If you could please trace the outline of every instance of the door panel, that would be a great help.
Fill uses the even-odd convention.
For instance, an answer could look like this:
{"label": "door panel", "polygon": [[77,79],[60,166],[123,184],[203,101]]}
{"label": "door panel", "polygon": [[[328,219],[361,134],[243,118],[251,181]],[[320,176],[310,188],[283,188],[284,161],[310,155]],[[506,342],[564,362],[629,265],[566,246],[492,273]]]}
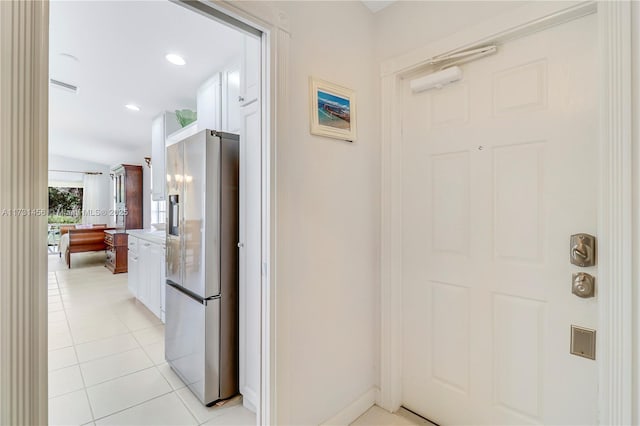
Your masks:
{"label": "door panel", "polygon": [[240,158],[241,162],[240,173],[240,241],[244,244],[239,253],[240,295],[240,390],[246,403],[256,408],[259,404],[260,372],[260,320],[261,272],[261,225],[260,221],[261,143],[261,122],[259,102],[255,102],[241,109]]}
{"label": "door panel", "polygon": [[205,298],[220,294],[219,260],[220,256],[220,218],[219,214],[220,206],[220,143],[218,138],[210,137],[204,131],[190,137],[184,141],[184,202],[185,206],[183,210],[184,224],[184,287],[192,292]]}
{"label": "door panel", "polygon": [[580,270],[597,276],[597,267],[581,268],[570,265],[568,257],[569,236],[582,231],[596,235],[596,167],[597,103],[595,14],[500,46],[498,54],[463,65],[464,80],[441,89],[415,94],[410,91],[407,77],[403,90],[403,218],[403,405],[441,424],[597,424],[597,362],[568,354],[570,324],[597,329],[597,299],[580,299],[571,294],[571,274]]}
{"label": "door panel", "polygon": [[165,359],[202,403],[207,404],[219,399],[219,355],[220,299],[209,300],[204,304],[198,302],[171,286],[166,286],[166,299],[167,305],[165,331]]}
{"label": "door panel", "polygon": [[[167,251],[166,274],[166,279],[178,284],[182,285],[183,280],[181,243],[183,236],[182,220],[183,208],[183,202],[184,146],[182,142],[180,142],[167,146],[166,153],[167,205],[168,210],[166,230],[166,247]],[[175,230],[177,235],[171,235],[172,229]]]}
{"label": "door panel", "polygon": [[184,232],[183,242],[184,258],[184,278],[183,287],[202,297],[209,297],[205,292],[205,282],[204,241],[205,223],[206,189],[206,136],[204,131],[188,138],[184,142],[184,198],[183,202]]}

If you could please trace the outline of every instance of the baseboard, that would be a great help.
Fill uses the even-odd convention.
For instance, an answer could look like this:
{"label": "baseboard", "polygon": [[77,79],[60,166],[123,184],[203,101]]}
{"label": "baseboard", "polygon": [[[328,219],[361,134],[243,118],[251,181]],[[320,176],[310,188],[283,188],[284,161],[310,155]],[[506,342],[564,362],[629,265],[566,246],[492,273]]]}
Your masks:
{"label": "baseboard", "polygon": [[322,423],[322,426],[347,426],[353,422],[375,404],[378,392],[378,388],[372,388],[350,404],[330,419]]}
{"label": "baseboard", "polygon": [[243,406],[254,413],[258,412],[257,411],[256,402],[258,400],[257,396],[255,392],[249,388],[244,385],[241,389],[241,393],[243,396]]}

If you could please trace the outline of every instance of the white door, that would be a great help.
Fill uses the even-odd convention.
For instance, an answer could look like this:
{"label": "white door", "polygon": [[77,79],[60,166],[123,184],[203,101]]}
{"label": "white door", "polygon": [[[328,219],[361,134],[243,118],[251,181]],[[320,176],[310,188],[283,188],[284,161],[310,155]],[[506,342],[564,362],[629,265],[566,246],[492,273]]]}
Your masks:
{"label": "white door", "polygon": [[580,268],[569,263],[569,236],[581,232],[596,234],[597,170],[596,166],[597,106],[596,16],[592,15],[501,45],[498,54],[463,65],[463,79],[440,90],[412,94],[405,79],[403,91],[403,271],[403,405],[440,424],[597,424],[597,362],[570,354],[570,325],[597,328],[597,298],[581,299],[571,294],[572,272],[584,271],[596,275],[597,268]]}
{"label": "white door", "polygon": [[254,102],[240,109],[240,233],[241,248],[239,265],[240,283],[240,373],[240,389],[245,407],[255,411],[259,402],[260,372],[260,343],[261,257],[261,127],[260,102]]}

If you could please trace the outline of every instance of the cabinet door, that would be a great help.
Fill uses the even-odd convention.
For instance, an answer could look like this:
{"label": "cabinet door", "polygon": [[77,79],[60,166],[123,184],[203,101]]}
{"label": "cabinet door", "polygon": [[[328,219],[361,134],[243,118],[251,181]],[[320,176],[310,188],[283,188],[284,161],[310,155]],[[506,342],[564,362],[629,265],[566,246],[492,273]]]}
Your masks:
{"label": "cabinet door", "polygon": [[165,322],[166,292],[166,250],[163,245],[161,255],[161,268],[160,270],[161,274],[160,287],[161,303],[160,307],[161,311],[161,319],[163,323]]}
{"label": "cabinet door", "polygon": [[244,44],[241,73],[240,77],[241,81],[240,88],[240,103],[242,106],[247,105],[255,101],[259,98],[260,92],[261,56],[261,39],[251,35],[244,36]]}
{"label": "cabinet door", "polygon": [[221,125],[221,104],[222,100],[221,85],[221,80],[220,73],[217,73],[203,84],[197,91],[197,126],[199,131],[207,129],[219,130]]}
{"label": "cabinet door", "polygon": [[145,271],[145,274],[148,274],[148,299],[146,305],[159,319],[161,316],[161,306],[162,302],[161,291],[163,286],[162,277],[163,251],[162,246],[156,244],[146,243],[151,245],[148,246],[148,257],[144,259],[147,263]]}
{"label": "cabinet door", "polygon": [[152,123],[152,200],[159,201],[165,200],[166,186],[165,160],[166,140],[168,135],[178,130],[180,126],[174,113],[166,111],[155,118]]}
{"label": "cabinet door", "polygon": [[139,282],[139,262],[138,255],[130,251],[128,253],[128,289],[132,295],[139,298],[138,294]]}
{"label": "cabinet door", "polygon": [[223,103],[223,117],[222,130],[230,133],[239,134],[241,125],[240,112],[240,103],[239,99],[240,95],[240,80],[241,68],[240,61],[239,61],[229,66],[224,72]]}
{"label": "cabinet door", "polygon": [[148,304],[149,294],[149,272],[148,268],[149,262],[149,249],[150,243],[140,240],[138,247],[138,266],[139,270],[138,291],[138,300],[146,305]]}
{"label": "cabinet door", "polygon": [[152,199],[155,201],[160,201],[165,199],[165,188],[166,184],[165,171],[165,131],[165,118],[163,113],[154,119],[152,123]]}

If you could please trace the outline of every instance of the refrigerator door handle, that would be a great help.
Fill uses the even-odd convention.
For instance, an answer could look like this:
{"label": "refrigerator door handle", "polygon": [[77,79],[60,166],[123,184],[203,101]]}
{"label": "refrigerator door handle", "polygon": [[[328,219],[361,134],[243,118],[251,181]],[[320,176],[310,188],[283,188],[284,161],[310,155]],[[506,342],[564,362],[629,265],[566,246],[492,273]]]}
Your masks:
{"label": "refrigerator door handle", "polygon": [[167,285],[172,287],[201,304],[206,306],[207,304],[207,299],[203,298],[181,286],[169,279],[167,279],[166,282]]}

